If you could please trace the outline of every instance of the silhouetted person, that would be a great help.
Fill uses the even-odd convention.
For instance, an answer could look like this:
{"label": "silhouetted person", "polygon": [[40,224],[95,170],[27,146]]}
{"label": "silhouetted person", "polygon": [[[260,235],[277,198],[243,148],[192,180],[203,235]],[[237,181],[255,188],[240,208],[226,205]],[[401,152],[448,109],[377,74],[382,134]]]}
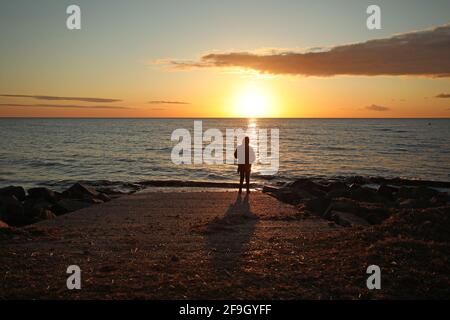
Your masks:
{"label": "silhouetted person", "polygon": [[245,176],[246,184],[246,189],[248,194],[250,192],[249,188],[250,180],[251,166],[255,159],[255,153],[253,149],[249,144],[250,142],[249,137],[245,137],[242,144],[238,146],[234,154],[235,157],[238,161],[238,167],[237,171],[240,175],[239,193],[241,193],[244,179]]}

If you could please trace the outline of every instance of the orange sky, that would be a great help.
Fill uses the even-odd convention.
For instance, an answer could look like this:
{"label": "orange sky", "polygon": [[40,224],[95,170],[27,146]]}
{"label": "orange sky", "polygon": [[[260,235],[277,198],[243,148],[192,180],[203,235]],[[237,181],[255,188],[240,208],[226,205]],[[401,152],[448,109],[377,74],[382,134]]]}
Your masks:
{"label": "orange sky", "polygon": [[[450,58],[449,45],[448,2],[437,0],[432,9],[424,10],[426,4],[407,1],[380,1],[384,12],[389,12],[381,30],[369,31],[365,25],[365,9],[370,0],[350,0],[344,7],[339,0],[313,5],[306,1],[288,2],[263,1],[256,11],[253,1],[237,2],[239,13],[228,3],[211,3],[207,9],[202,3],[189,1],[177,5],[177,10],[168,2],[137,3],[132,5],[121,3],[79,1],[82,12],[89,17],[80,31],[68,31],[63,23],[65,4],[44,0],[38,4],[19,1],[6,4],[0,13],[0,37],[9,44],[3,48],[0,60],[0,117],[300,117],[314,118],[415,117],[450,117]],[[430,42],[434,49],[421,51]],[[375,39],[383,39],[383,46],[379,46]],[[272,15],[275,7],[279,9],[279,15]],[[307,49],[321,47],[321,52]],[[108,15],[103,14],[108,3]],[[328,19],[331,11],[334,19]]]}

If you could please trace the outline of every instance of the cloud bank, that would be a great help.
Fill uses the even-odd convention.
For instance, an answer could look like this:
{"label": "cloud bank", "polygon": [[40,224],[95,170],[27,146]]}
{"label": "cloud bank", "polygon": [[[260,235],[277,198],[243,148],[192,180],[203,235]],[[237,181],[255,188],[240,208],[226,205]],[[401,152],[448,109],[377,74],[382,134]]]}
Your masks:
{"label": "cloud bank", "polygon": [[0,106],[13,107],[33,107],[54,108],[66,108],[87,109],[130,109],[130,108],[122,106],[118,106],[96,105],[91,105],[87,106],[79,105],[69,105],[47,104],[14,104],[2,103]]}
{"label": "cloud bank", "polygon": [[57,96],[35,95],[27,95],[7,94],[0,94],[0,97],[17,98],[30,98],[39,100],[58,101],[73,101],[88,102],[101,103],[118,102],[123,101],[118,99],[104,98],[100,98],[78,97],[61,97]]}
{"label": "cloud bank", "polygon": [[450,98],[450,94],[446,94],[442,93],[443,94],[439,94],[434,97],[438,98]]}
{"label": "cloud bank", "polygon": [[152,104],[176,104],[183,105],[190,104],[189,102],[177,101],[172,101],[157,100],[153,101],[150,101],[147,103]]}
{"label": "cloud bank", "polygon": [[278,75],[327,76],[348,75],[371,76],[387,75],[394,76],[417,76],[450,77],[450,23],[432,29],[395,35],[391,37],[358,43],[335,46],[326,51],[292,52],[287,51],[268,54],[263,54],[244,52],[235,52],[215,53],[204,55],[200,61],[182,61],[174,60],[168,61],[169,65],[178,69],[203,68],[217,67],[215,68],[235,67],[255,70],[262,73]]}

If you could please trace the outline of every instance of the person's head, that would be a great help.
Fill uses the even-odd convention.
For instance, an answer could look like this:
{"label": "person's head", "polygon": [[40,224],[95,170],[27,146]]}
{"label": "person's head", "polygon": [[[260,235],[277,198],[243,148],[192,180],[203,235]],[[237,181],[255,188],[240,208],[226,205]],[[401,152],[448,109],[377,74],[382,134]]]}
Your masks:
{"label": "person's head", "polygon": [[249,137],[245,137],[244,141],[245,145],[249,145]]}

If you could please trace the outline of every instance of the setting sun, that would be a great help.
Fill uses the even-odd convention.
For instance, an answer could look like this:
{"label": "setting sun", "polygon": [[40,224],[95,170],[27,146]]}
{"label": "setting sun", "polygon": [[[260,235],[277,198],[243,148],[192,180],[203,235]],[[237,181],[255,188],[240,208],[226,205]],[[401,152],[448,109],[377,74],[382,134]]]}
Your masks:
{"label": "setting sun", "polygon": [[235,115],[242,117],[267,117],[271,115],[271,105],[272,103],[270,95],[262,87],[252,84],[245,88],[237,95],[235,103]]}

